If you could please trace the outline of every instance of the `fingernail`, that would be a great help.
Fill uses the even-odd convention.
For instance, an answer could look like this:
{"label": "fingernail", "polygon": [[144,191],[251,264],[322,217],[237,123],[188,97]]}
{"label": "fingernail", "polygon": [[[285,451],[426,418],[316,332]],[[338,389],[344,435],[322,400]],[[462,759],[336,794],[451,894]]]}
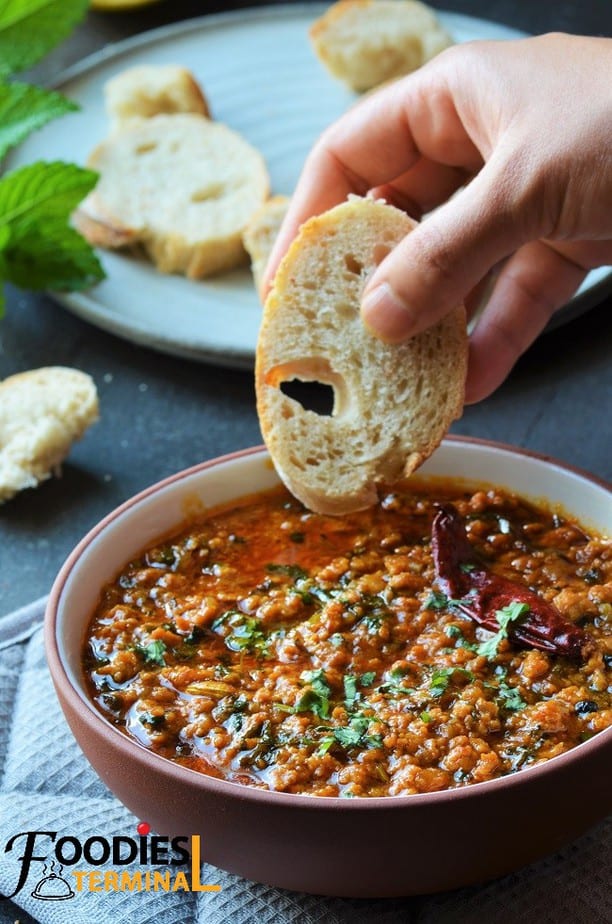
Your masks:
{"label": "fingernail", "polygon": [[413,328],[413,321],[411,313],[408,307],[397,295],[388,283],[381,283],[365,295],[361,307],[361,313],[363,321],[368,329],[378,337],[389,342],[398,342],[409,336]]}

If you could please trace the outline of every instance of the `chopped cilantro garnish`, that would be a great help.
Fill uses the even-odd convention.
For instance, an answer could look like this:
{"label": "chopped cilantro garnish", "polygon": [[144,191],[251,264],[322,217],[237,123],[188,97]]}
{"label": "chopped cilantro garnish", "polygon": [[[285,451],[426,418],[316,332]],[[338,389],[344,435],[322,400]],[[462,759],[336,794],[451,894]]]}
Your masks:
{"label": "chopped cilantro garnish", "polygon": [[462,631],[460,627],[453,624],[448,624],[444,630],[445,634],[450,638],[456,639],[455,648],[463,648],[467,650],[474,651],[478,651],[478,645],[465,639]]}
{"label": "chopped cilantro garnish", "polygon": [[267,654],[267,636],[263,630],[261,621],[254,617],[245,614],[238,610],[230,610],[218,617],[211,625],[214,631],[227,626],[228,630],[224,635],[225,646],[233,651],[249,650]]}
{"label": "chopped cilantro garnish", "polygon": [[529,608],[528,604],[517,601],[513,601],[509,604],[496,611],[495,615],[499,626],[498,630],[487,640],[479,645],[477,650],[478,654],[493,660],[496,656],[500,642],[508,637],[508,628],[510,624],[520,619],[529,612]]}
{"label": "chopped cilantro garnish", "polygon": [[427,609],[441,610],[444,609],[448,606],[449,599],[445,594],[438,591],[432,591],[423,606]]}
{"label": "chopped cilantro garnish", "polygon": [[525,708],[527,704],[522,698],[518,689],[509,685],[502,681],[498,687],[498,698],[502,707],[509,711],[519,711]]}
{"label": "chopped cilantro garnish", "polygon": [[359,679],[360,686],[365,687],[370,687],[374,680],[376,675],[374,671],[370,671],[362,673]]}
{"label": "chopped cilantro garnish", "polygon": [[321,739],[317,752],[318,756],[327,753],[332,746],[337,745],[346,750],[357,747],[362,748],[377,748],[382,746],[382,735],[372,735],[367,734],[370,726],[376,719],[360,714],[352,717],[348,725],[332,728],[322,727],[331,733]]}
{"label": "chopped cilantro garnish", "polygon": [[329,717],[331,689],[328,683],[323,670],[318,670],[303,671],[300,676],[301,680],[308,685],[307,689],[304,691],[292,711],[299,713],[304,712],[312,712],[323,719]]}
{"label": "chopped cilantro garnish", "polygon": [[344,676],[343,684],[344,683],[345,703],[346,709],[351,709],[355,702],[357,695],[357,677],[351,673]]}
{"label": "chopped cilantro garnish", "polygon": [[163,667],[165,663],[164,655],[167,649],[165,643],[160,640],[154,640],[145,646],[135,645],[135,651],[144,659],[145,663],[152,664],[156,664]]}
{"label": "chopped cilantro garnish", "polygon": [[421,721],[425,724],[429,724],[432,720],[432,718],[431,714],[427,711],[423,711],[422,713],[421,711],[420,717]]}
{"label": "chopped cilantro garnish", "polygon": [[458,667],[441,668],[433,672],[430,682],[430,692],[434,697],[438,697],[442,695],[447,691],[450,681],[456,676],[462,676],[469,680],[473,680],[473,676],[472,672],[464,668]]}

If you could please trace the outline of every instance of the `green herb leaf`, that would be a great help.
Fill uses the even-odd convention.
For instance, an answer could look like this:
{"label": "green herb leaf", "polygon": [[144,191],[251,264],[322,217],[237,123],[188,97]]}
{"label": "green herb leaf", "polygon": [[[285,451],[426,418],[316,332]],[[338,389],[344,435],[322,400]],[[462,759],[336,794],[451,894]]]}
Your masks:
{"label": "green herb leaf", "polygon": [[436,591],[432,591],[423,606],[427,609],[441,610],[444,609],[448,606],[449,599],[446,594]]}
{"label": "green herb leaf", "polygon": [[466,640],[460,627],[454,624],[450,624],[445,627],[444,631],[447,636],[456,640],[455,648],[463,648],[467,650],[476,652],[479,646],[476,644]]}
{"label": "green herb leaf", "polygon": [[227,611],[213,621],[210,628],[223,636],[226,647],[233,651],[239,651],[243,650],[256,651],[262,654],[266,654],[268,650],[268,637],[263,629],[261,621],[254,617],[246,615],[242,611],[233,609]]}
{"label": "green herb leaf", "polygon": [[167,649],[167,648],[164,642],[160,640],[155,640],[144,646],[135,646],[135,650],[144,660],[148,664],[156,664],[160,666],[165,666],[165,660],[164,655]]}
{"label": "green herb leaf", "polygon": [[332,731],[321,740],[316,754],[321,755],[327,753],[333,745],[337,745],[346,750],[354,748],[374,748],[383,747],[382,735],[369,735],[368,731],[371,725],[377,719],[361,714],[352,717],[348,725],[333,728],[323,727],[325,731]]}
{"label": "green herb leaf", "polygon": [[16,72],[25,70],[37,62],[55,46],[67,37],[76,25],[85,15],[89,6],[89,0],[5,0],[0,6],[0,77],[5,77]]}
{"label": "green herb leaf", "polygon": [[34,131],[53,119],[78,109],[77,105],[58,93],[22,83],[0,84],[0,157],[4,156],[8,150],[16,145]]}
{"label": "green herb leaf", "polygon": [[288,711],[294,713],[310,712],[322,718],[329,717],[331,690],[323,670],[302,671],[300,678],[304,683],[309,684],[308,688],[302,693],[295,706],[289,707],[282,704],[275,704],[283,711]]}
{"label": "green herb leaf", "polygon": [[508,628],[510,624],[520,619],[529,612],[529,605],[518,601],[512,601],[510,604],[496,611],[495,615],[499,626],[497,632],[484,642],[479,645],[477,650],[479,655],[483,656],[490,660],[494,659],[497,654],[499,645],[503,639],[508,638]]}
{"label": "green herb leaf", "polygon": [[367,687],[371,686],[376,676],[375,671],[369,671],[361,674],[359,682],[362,687]]}
{"label": "green herb leaf", "polygon": [[44,163],[38,162],[13,171],[0,180],[0,245],[4,242],[2,250],[2,276],[19,286],[30,289],[76,289],[88,286],[105,277],[100,264],[92,249],[68,223],[72,211],[96,183],[97,174],[73,165],[60,162]]}
{"label": "green herb leaf", "polygon": [[345,696],[345,705],[347,709],[351,709],[355,702],[357,695],[357,679],[356,675],[348,674],[344,676],[343,681]]}
{"label": "green herb leaf", "polygon": [[527,704],[522,698],[518,689],[509,685],[504,682],[500,682],[497,692],[501,707],[509,711],[519,711],[525,708]]}
{"label": "green herb leaf", "polygon": [[464,668],[456,667],[449,667],[436,670],[432,674],[429,687],[431,694],[435,697],[442,696],[447,690],[452,678],[457,676],[464,677],[470,681],[474,679],[472,672]]}
{"label": "green herb leaf", "polygon": [[428,724],[432,721],[432,717],[430,713],[427,711],[422,711],[419,717],[424,724]]}

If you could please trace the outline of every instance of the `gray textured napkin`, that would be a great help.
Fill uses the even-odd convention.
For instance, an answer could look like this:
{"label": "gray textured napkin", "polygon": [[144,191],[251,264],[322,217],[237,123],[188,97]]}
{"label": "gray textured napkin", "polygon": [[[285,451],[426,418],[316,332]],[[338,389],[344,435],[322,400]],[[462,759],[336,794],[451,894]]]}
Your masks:
{"label": "gray textured napkin", "polygon": [[[393,924],[478,924],[532,922],[539,924],[608,924],[612,919],[612,902],[609,888],[612,870],[612,820],[607,821],[555,855],[518,872],[482,886],[433,896],[387,900],[332,899],[283,891],[252,883],[205,865],[200,882],[220,884],[221,892],[76,892],[72,897],[48,899],[64,887],[42,861],[32,861],[26,884],[12,902],[0,898],[0,923],[38,921],[44,924],[137,924],[162,921],[166,924]],[[47,670],[40,627],[44,601],[39,601],[0,621],[0,894],[11,894],[18,879],[23,838],[8,852],[4,849],[11,837],[21,832],[50,830],[76,837],[82,842],[91,835],[134,835],[137,821],[109,792],[85,760],[63,718]],[[63,870],[56,871],[74,885],[74,878]]]}

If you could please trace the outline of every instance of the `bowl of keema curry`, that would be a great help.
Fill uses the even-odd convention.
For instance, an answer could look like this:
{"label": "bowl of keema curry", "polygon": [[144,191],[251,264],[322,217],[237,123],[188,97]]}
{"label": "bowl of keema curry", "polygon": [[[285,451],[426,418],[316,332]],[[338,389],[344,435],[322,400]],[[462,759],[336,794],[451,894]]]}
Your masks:
{"label": "bowl of keema curry", "polygon": [[104,782],[134,814],[168,837],[200,834],[204,860],[247,878],[294,890],[345,896],[395,896],[450,889],[502,875],[555,850],[604,817],[611,809],[612,712],[610,694],[612,594],[612,501],[607,484],[553,460],[506,446],[464,438],[448,438],[413,478],[381,490],[377,506],[345,517],[329,517],[309,512],[282,487],[265,450],[261,446],[205,463],[152,486],[109,515],[80,542],[57,578],[47,607],[46,642],[51,673],[64,713],[81,748]]}

